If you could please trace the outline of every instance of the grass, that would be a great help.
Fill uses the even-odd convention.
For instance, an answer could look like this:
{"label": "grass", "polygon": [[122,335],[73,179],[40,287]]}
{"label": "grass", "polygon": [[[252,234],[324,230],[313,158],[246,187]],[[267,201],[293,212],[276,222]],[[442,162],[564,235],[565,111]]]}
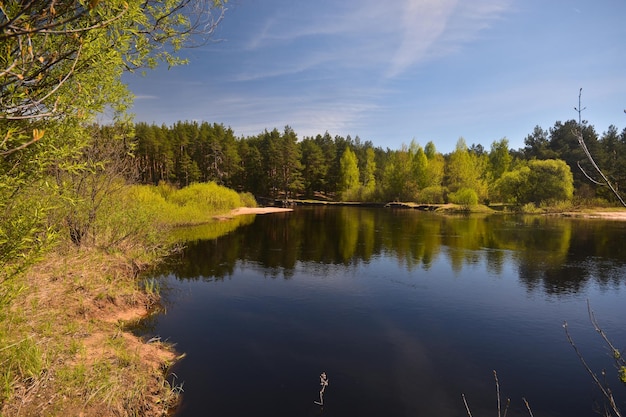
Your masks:
{"label": "grass", "polygon": [[[165,416],[176,402],[182,387],[168,381],[167,368],[178,359],[172,347],[160,342],[148,343],[128,332],[124,324],[144,316],[159,302],[162,290],[158,280],[152,279],[141,281],[137,277],[139,271],[156,262],[173,249],[173,241],[167,237],[178,226],[192,224],[218,225],[214,233],[225,233],[233,229],[227,223],[214,220],[215,216],[239,207],[257,205],[250,194],[241,194],[210,183],[195,185],[179,190],[166,186],[132,186],[103,204],[89,246],[75,247],[67,240],[60,240],[55,248],[36,264],[0,287],[0,416]],[[240,224],[244,219],[239,217],[233,224]]]}
{"label": "grass", "polygon": [[0,353],[0,415],[48,416],[65,415],[109,415],[113,416],[140,415],[152,416],[165,415],[176,400],[176,396],[167,382],[164,371],[175,359],[175,354],[163,345],[146,343],[125,330],[120,321],[144,315],[158,298],[158,282],[149,282],[147,292],[135,278],[128,260],[117,254],[104,254],[97,251],[83,250],[72,257],[57,253],[51,254],[21,279],[27,288],[22,295],[22,301],[12,306],[9,314],[4,314],[0,323],[2,346]]}

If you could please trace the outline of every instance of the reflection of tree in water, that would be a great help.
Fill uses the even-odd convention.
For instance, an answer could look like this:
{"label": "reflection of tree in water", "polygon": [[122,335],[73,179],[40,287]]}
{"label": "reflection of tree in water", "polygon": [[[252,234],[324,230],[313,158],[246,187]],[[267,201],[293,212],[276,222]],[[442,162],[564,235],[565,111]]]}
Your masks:
{"label": "reflection of tree in water", "polygon": [[626,246],[618,244],[626,231],[626,225],[614,222],[577,220],[538,216],[526,217],[497,215],[485,217],[443,216],[409,210],[370,209],[342,207],[338,208],[314,208],[298,209],[293,213],[258,216],[253,222],[215,239],[190,243],[175,265],[170,265],[171,271],[177,278],[213,280],[231,276],[238,262],[258,265],[269,278],[291,278],[298,264],[317,270],[326,265],[347,267],[369,261],[378,255],[393,256],[409,271],[419,267],[427,271],[438,258],[445,257],[455,271],[484,262],[490,272],[499,276],[507,265],[517,266],[519,278],[530,291],[539,289],[549,294],[565,294],[579,291],[590,280],[605,285],[617,285],[624,280],[623,263],[626,258]]}
{"label": "reflection of tree in water", "polygon": [[541,224],[540,233],[534,233],[532,245],[527,245],[527,249],[518,252],[517,259],[519,266],[519,277],[529,291],[540,289],[549,294],[570,294],[577,293],[591,281],[602,286],[617,285],[624,280],[624,254],[618,243],[622,240],[626,229],[623,224],[615,222],[594,221],[583,221],[567,219],[549,219]]}

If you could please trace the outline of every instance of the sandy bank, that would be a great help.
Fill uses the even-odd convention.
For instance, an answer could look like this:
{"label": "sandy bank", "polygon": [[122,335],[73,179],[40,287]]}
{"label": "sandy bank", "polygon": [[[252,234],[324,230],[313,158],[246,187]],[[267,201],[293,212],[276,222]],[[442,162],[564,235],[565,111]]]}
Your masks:
{"label": "sandy bank", "polygon": [[626,221],[626,211],[598,211],[596,212],[567,212],[562,215],[569,217],[596,219],[615,220]]}
{"label": "sandy bank", "polygon": [[241,207],[236,209],[235,209],[228,213],[223,215],[216,216],[215,218],[219,220],[224,220],[232,218],[239,215],[256,214],[267,214],[274,213],[289,212],[294,210],[290,208],[268,207],[257,207],[253,208],[249,207]]}

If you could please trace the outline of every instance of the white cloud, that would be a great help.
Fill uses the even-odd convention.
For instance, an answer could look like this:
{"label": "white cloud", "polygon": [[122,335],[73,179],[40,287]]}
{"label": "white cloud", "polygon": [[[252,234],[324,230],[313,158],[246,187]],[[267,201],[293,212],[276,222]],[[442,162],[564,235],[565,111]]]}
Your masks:
{"label": "white cloud", "polygon": [[[495,19],[503,15],[510,7],[510,0],[475,0],[470,3],[457,0],[397,0],[393,2],[383,2],[376,0],[355,0],[341,3],[320,1],[310,4],[295,17],[282,10],[264,22],[261,31],[255,35],[247,46],[249,50],[266,51],[272,48],[292,48],[292,66],[296,68],[309,68],[324,62],[330,62],[343,67],[355,61],[364,67],[376,68],[389,78],[400,75],[412,66],[451,52],[471,41]],[[312,60],[306,52],[309,48],[298,48],[300,41],[309,43],[316,40],[325,40],[326,46],[324,60]],[[266,71],[271,75],[274,71]]]}

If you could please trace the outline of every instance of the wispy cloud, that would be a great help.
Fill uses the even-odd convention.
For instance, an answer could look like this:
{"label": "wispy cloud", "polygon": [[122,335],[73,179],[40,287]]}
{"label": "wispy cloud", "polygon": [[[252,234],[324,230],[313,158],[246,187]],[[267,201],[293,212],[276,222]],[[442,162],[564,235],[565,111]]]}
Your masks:
{"label": "wispy cloud", "polygon": [[[374,66],[388,77],[395,77],[415,65],[455,50],[461,45],[471,41],[494,20],[503,15],[510,8],[510,0],[476,0],[468,3],[457,0],[398,0],[391,3],[371,0],[345,1],[338,7],[336,2],[321,1],[298,12],[305,17],[296,18],[281,11],[265,21],[260,31],[253,36],[246,47],[250,50],[265,52],[274,48],[295,47],[302,42],[308,45],[319,40],[326,45],[324,61],[312,61],[307,53],[292,52],[293,66],[299,68],[307,68],[322,62],[331,62],[335,65],[349,65],[349,58],[358,59],[361,65]],[[310,48],[301,48],[301,51],[310,51]]]}

